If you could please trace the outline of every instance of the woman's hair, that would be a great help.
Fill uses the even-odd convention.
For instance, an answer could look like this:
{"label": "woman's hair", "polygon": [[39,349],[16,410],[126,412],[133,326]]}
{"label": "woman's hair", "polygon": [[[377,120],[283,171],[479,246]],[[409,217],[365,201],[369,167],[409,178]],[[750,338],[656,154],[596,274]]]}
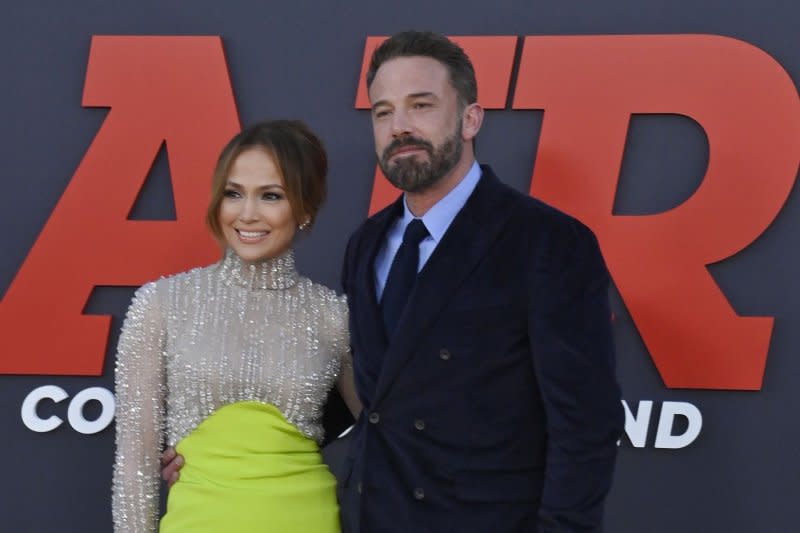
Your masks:
{"label": "woman's hair", "polygon": [[219,213],[231,167],[238,156],[243,152],[252,148],[260,148],[272,157],[284,181],[286,194],[296,220],[299,224],[308,220],[309,225],[313,224],[317,213],[326,196],[327,154],[321,141],[302,121],[292,120],[272,120],[258,123],[246,128],[234,137],[221,152],[212,179],[212,193],[206,216],[206,222],[213,235],[219,240],[223,240],[221,227],[219,221]]}

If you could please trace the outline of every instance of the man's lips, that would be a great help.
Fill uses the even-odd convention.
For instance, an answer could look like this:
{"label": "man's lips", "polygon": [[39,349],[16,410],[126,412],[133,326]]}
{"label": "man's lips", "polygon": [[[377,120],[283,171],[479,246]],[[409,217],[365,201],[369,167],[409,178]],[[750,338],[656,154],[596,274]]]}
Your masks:
{"label": "man's lips", "polygon": [[405,145],[395,149],[391,151],[390,157],[402,156],[408,154],[417,153],[421,151],[425,152],[425,147],[421,145]]}

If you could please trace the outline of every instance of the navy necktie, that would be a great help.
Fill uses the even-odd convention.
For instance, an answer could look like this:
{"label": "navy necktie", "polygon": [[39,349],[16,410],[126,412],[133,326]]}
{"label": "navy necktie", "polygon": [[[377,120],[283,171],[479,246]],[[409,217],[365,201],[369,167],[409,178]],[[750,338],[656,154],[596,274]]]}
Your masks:
{"label": "navy necktie", "polygon": [[388,338],[391,339],[416,279],[419,259],[419,244],[429,233],[421,219],[413,219],[408,225],[405,230],[402,243],[396,253],[391,266],[383,293],[381,303],[383,319]]}

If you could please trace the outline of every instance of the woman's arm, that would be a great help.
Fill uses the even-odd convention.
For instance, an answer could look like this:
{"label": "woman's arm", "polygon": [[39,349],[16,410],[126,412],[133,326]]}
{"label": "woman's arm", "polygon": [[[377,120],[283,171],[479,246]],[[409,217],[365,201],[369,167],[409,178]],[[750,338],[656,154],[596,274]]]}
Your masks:
{"label": "woman's arm", "polygon": [[354,418],[357,420],[362,409],[362,405],[356,391],[353,369],[352,356],[349,349],[342,355],[341,364],[341,371],[337,381],[337,388],[340,394]]}
{"label": "woman's arm", "polygon": [[159,456],[164,434],[164,366],[162,356],[165,337],[164,323],[155,283],[150,283],[140,288],[136,293],[126,315],[118,345],[115,377],[116,385],[116,451],[112,489],[112,512],[115,532],[156,532],[159,509]]}
{"label": "woman's arm", "polygon": [[334,320],[333,326],[334,336],[334,348],[340,360],[340,372],[336,384],[338,391],[355,420],[358,419],[362,406],[356,390],[355,383],[349,331],[349,314],[346,296],[336,297],[336,307],[330,315]]}

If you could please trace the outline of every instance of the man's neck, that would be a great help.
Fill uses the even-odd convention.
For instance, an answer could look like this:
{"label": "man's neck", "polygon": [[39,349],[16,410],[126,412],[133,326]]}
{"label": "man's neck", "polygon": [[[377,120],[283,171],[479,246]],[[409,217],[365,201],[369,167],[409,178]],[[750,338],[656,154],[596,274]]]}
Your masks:
{"label": "man's neck", "polygon": [[457,165],[445,176],[431,187],[419,192],[413,193],[406,193],[405,197],[408,208],[415,217],[422,217],[438,202],[457,186],[465,177],[474,162],[474,155],[465,153]]}

